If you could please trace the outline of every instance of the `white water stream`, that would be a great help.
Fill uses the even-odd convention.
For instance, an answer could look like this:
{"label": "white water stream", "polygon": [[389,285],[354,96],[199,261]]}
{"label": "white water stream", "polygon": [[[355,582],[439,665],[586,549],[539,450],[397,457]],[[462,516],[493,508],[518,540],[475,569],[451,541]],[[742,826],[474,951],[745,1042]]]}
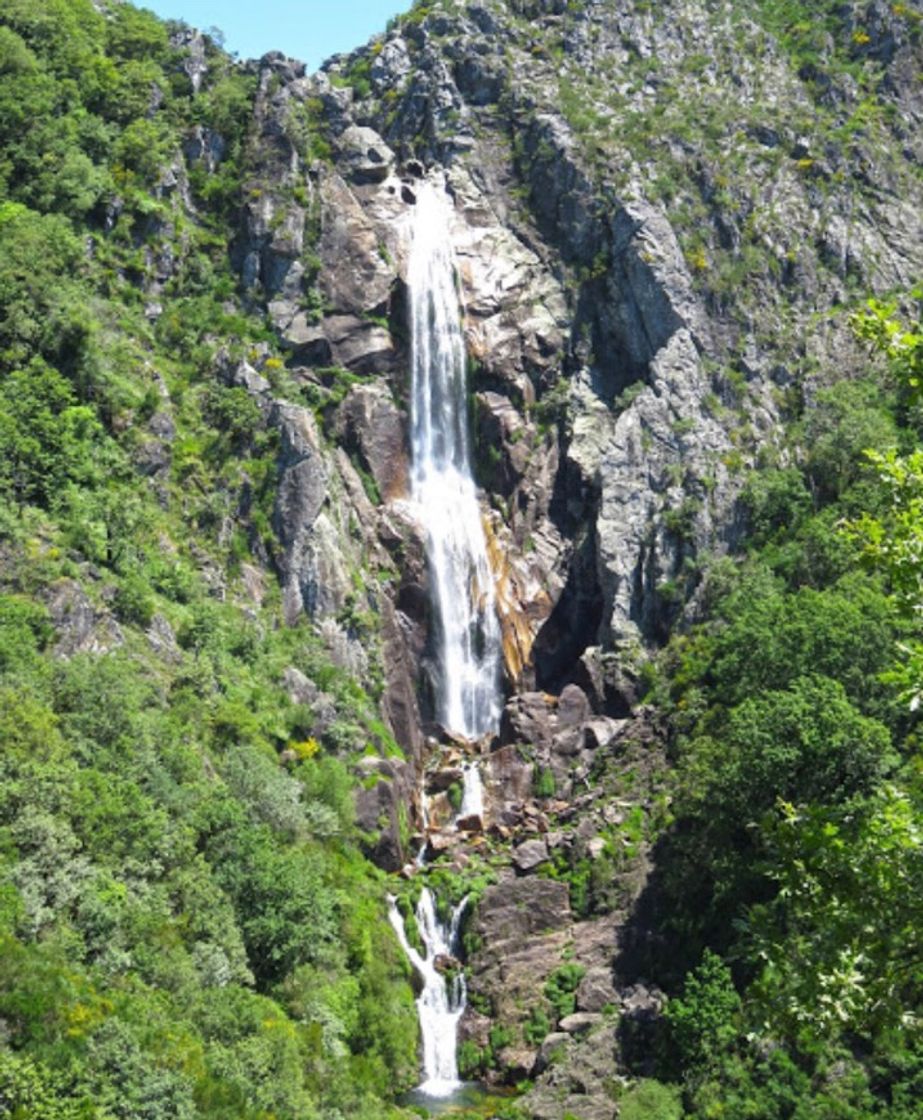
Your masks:
{"label": "white water stream", "polygon": [[[420,184],[415,205],[407,276],[411,314],[412,378],[411,441],[413,499],[427,534],[427,556],[439,650],[436,686],[438,719],[447,730],[472,740],[496,729],[500,713],[500,632],[483,523],[470,465],[466,385],[466,358],[449,231],[449,209],[446,195],[429,184]],[[389,918],[404,950],[423,981],[417,1004],[423,1044],[424,1079],[418,1091],[434,1097],[447,1097],[460,1087],[456,1056],[458,1023],[467,1002],[462,970],[453,971],[450,981],[436,966],[440,958],[456,958],[459,926],[466,902],[459,903],[447,924],[439,921],[432,892],[424,886],[416,910],[416,923],[424,949],[423,955],[410,944],[394,897],[389,895]],[[464,762],[462,799],[455,821],[484,813],[483,788],[477,762]],[[421,798],[425,837],[428,822],[426,793]],[[427,843],[425,838],[416,864],[423,867]]]}
{"label": "white water stream", "polygon": [[463,791],[462,800],[456,818],[458,820],[473,816],[484,817],[484,805],[483,786],[479,767],[477,763],[473,761],[463,763]]}
{"label": "white water stream", "polygon": [[412,376],[412,412],[411,435],[413,496],[427,531],[427,555],[440,647],[437,688],[438,719],[449,731],[474,739],[496,728],[500,712],[499,668],[501,646],[493,583],[482,520],[470,464],[466,386],[466,358],[449,231],[447,196],[424,182],[417,194],[407,275],[411,310]]}
{"label": "white water stream", "polygon": [[420,1092],[436,1097],[447,1097],[460,1087],[456,1055],[458,1022],[465,1008],[466,994],[464,973],[460,968],[448,979],[436,966],[440,957],[456,957],[459,925],[468,899],[464,899],[453,911],[449,924],[442,923],[437,916],[434,895],[424,886],[415,912],[416,924],[425,949],[422,955],[410,944],[394,896],[389,896],[389,918],[404,951],[420,975],[423,984],[417,1003],[423,1046],[424,1080],[418,1088]]}

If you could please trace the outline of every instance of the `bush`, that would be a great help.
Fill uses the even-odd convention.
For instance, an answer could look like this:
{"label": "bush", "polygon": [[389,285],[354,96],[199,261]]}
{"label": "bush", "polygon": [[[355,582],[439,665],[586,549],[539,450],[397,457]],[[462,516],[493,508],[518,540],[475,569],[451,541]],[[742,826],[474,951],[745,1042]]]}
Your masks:
{"label": "bush", "polygon": [[645,1079],[636,1083],[619,1098],[618,1116],[620,1120],[679,1120],[683,1115],[679,1087],[666,1085],[653,1079]]}

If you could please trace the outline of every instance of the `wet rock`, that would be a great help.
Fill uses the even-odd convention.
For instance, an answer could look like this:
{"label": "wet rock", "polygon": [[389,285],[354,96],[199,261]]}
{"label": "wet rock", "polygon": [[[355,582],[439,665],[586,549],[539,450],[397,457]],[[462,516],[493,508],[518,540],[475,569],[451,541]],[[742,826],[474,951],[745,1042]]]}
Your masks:
{"label": "wet rock", "polygon": [[483,831],[484,827],[484,821],[481,814],[476,813],[460,817],[456,820],[456,826],[459,831],[465,833],[479,833]]}
{"label": "wet rock", "polygon": [[450,972],[459,970],[462,966],[458,958],[450,954],[438,954],[434,959],[433,964],[435,969],[439,972],[444,974]]}
{"label": "wet rock", "polygon": [[460,784],[463,780],[464,775],[461,766],[449,767],[444,766],[426,775],[426,791],[428,795],[446,791],[453,785]]}

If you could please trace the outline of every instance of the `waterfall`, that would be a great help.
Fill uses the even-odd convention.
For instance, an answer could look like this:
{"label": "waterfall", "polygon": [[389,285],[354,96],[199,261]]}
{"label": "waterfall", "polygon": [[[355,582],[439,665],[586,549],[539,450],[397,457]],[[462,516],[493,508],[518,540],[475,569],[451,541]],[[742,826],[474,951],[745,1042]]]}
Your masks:
{"label": "waterfall", "polygon": [[[413,500],[427,534],[427,555],[437,636],[438,659],[436,685],[437,718],[447,730],[472,740],[496,729],[500,712],[500,631],[484,529],[470,464],[465,368],[466,360],[445,193],[423,183],[417,193],[407,273],[411,319],[412,383],[411,434]],[[424,1079],[418,1090],[431,1096],[446,1097],[460,1086],[456,1059],[457,1025],[467,1002],[464,973],[455,968],[449,982],[436,964],[455,958],[459,925],[466,901],[455,908],[447,925],[439,921],[432,892],[424,886],[416,910],[417,926],[426,951],[422,955],[410,944],[394,897],[389,895],[389,918],[403,949],[423,981],[417,1003],[423,1046]],[[456,820],[483,814],[483,788],[477,763],[463,764],[463,794]],[[428,810],[425,790],[420,798],[425,838],[415,863],[424,866]]]}
{"label": "waterfall", "polygon": [[465,977],[461,969],[455,970],[449,979],[437,966],[441,959],[451,958],[454,962],[457,948],[459,926],[467,901],[463,900],[453,911],[448,925],[438,919],[433,893],[424,886],[415,913],[417,926],[425,951],[423,956],[411,945],[406,935],[404,923],[393,895],[388,896],[389,918],[405,953],[422,979],[422,991],[416,1000],[423,1044],[423,1062],[424,1080],[418,1088],[420,1092],[436,1097],[447,1097],[460,1087],[456,1057],[457,1027],[466,1003]]}
{"label": "waterfall", "polygon": [[408,274],[411,315],[412,371],[412,414],[411,435],[413,496],[427,531],[427,554],[439,644],[437,715],[444,728],[473,739],[495,729],[499,719],[500,634],[483,524],[470,466],[465,369],[466,361],[448,226],[448,205],[445,196],[429,184],[421,184],[416,201]]}
{"label": "waterfall", "polygon": [[483,817],[484,811],[483,786],[479,767],[476,762],[465,762],[463,766],[463,792],[461,804],[456,817],[459,820],[473,816]]}

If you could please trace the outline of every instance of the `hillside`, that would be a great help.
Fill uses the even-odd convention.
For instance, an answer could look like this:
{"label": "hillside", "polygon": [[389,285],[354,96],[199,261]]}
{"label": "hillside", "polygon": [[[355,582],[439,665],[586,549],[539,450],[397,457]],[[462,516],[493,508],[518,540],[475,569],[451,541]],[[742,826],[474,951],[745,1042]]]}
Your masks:
{"label": "hillside", "polygon": [[[468,998],[457,1046],[460,1075],[517,1092],[469,1107],[508,1120],[920,1118],[923,1098],[923,810],[916,715],[921,689],[921,277],[923,273],[923,14],[918,3],[682,0],[495,0],[418,3],[375,41],[311,74],[280,53],[236,63],[207,37],[114,0],[5,0],[0,30],[0,1117],[46,1120],[356,1120],[413,1115],[402,1094],[420,1080],[416,977],[387,917],[390,894],[417,947],[413,910],[426,884],[443,916],[458,905]],[[468,371],[467,417],[502,642],[502,712],[497,729],[469,741],[438,724],[443,676],[426,528],[412,508],[410,251],[416,211],[425,191],[447,200]],[[463,782],[473,766],[484,783],[484,806],[458,828]]]}

